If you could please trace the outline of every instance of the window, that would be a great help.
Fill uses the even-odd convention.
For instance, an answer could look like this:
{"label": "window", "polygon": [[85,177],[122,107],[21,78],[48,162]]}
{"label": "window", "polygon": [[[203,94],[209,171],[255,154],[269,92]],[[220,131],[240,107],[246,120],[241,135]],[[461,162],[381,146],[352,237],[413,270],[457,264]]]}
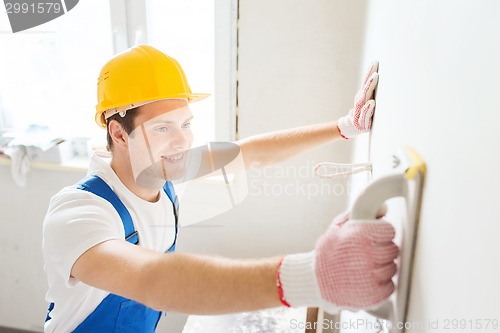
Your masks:
{"label": "window", "polygon": [[100,0],[86,0],[81,2],[74,9],[54,20],[23,32],[12,34],[6,13],[1,13],[0,56],[0,105],[1,127],[23,129],[32,124],[46,125],[65,136],[87,136],[102,135],[102,131],[93,123],[96,100],[96,84],[101,66],[114,53],[110,20],[110,7],[108,2]]}
{"label": "window", "polygon": [[195,145],[199,145],[207,141],[214,141],[215,135],[215,115],[214,92],[215,80],[214,57],[215,46],[214,23],[214,0],[187,0],[181,1],[147,0],[147,34],[148,42],[162,50],[179,61],[185,72],[193,92],[207,92],[213,94],[210,98],[190,106],[195,117],[192,126],[195,137]]}
{"label": "window", "polygon": [[190,106],[195,114],[193,129],[195,133],[203,133],[197,138],[202,139],[223,141],[234,140],[236,136],[236,81],[237,21],[237,0],[186,0],[180,1],[146,0],[147,26],[144,30],[136,26],[134,30],[140,32],[147,30],[147,41],[180,61],[186,73],[192,90],[196,92],[208,92],[212,94],[211,99]]}

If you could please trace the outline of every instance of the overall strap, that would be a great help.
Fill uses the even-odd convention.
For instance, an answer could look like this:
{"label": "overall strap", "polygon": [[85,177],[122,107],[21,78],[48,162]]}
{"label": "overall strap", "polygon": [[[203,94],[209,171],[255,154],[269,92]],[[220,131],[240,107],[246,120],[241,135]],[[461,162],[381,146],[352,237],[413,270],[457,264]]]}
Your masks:
{"label": "overall strap", "polygon": [[163,189],[169,198],[172,203],[175,221],[175,236],[174,241],[170,248],[166,251],[169,252],[174,252],[176,248],[176,244],[178,233],[179,208],[179,203],[178,198],[175,192],[175,190],[171,182],[169,181],[168,181],[164,184]]}
{"label": "overall strap", "polygon": [[125,234],[125,239],[126,241],[136,245],[139,243],[139,237],[137,231],[136,231],[130,214],[125,206],[106,182],[96,175],[90,175],[77,184],[77,188],[94,194],[106,200],[111,203],[118,213],[123,223]]}
{"label": "overall strap", "polygon": [[163,189],[169,198],[172,203],[178,208],[177,196],[176,195],[175,190],[171,182],[167,180],[163,187]]}
{"label": "overall strap", "polygon": [[[131,216],[125,206],[108,184],[97,175],[90,175],[77,184],[77,188],[83,190],[90,192],[101,197],[111,203],[118,213],[122,221],[125,232],[125,239],[126,241],[136,245],[139,243],[139,237],[138,233],[135,229]],[[171,182],[167,181],[164,186],[163,189],[172,203],[175,220],[175,237],[174,242],[169,251],[170,252],[175,249],[178,231],[178,216],[179,202],[173,186]]]}

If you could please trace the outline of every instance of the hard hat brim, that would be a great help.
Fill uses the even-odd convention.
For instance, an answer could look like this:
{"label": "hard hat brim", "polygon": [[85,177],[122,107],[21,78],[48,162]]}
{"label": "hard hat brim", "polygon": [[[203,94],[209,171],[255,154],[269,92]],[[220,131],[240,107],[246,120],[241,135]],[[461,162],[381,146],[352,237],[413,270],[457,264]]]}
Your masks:
{"label": "hard hat brim", "polygon": [[132,103],[127,105],[109,109],[101,113],[97,113],[95,119],[96,122],[101,128],[106,129],[106,119],[117,113],[126,111],[131,109],[137,107],[161,100],[172,99],[187,99],[188,103],[192,103],[197,102],[206,98],[212,94],[204,93],[188,93],[186,94],[180,94],[175,97],[155,99],[154,100]]}

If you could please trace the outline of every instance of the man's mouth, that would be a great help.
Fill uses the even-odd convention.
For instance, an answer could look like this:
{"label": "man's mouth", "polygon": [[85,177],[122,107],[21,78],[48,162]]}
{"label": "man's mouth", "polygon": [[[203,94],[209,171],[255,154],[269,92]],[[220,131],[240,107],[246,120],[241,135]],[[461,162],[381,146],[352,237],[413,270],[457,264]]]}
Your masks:
{"label": "man's mouth", "polygon": [[166,160],[170,162],[178,162],[182,160],[184,156],[184,153],[177,153],[179,154],[167,155],[162,155],[161,158]]}

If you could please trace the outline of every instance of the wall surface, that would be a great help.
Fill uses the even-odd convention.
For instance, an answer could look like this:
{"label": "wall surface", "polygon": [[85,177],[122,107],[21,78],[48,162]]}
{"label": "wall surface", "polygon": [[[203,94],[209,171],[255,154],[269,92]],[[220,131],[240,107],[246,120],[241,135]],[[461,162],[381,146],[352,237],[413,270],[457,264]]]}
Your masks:
{"label": "wall surface", "polygon": [[76,182],[85,176],[84,171],[72,172],[56,170],[48,170],[32,169],[27,178],[27,187],[21,188],[16,185],[10,175],[10,166],[1,164],[0,169],[0,259],[1,264],[0,273],[0,326],[12,327],[39,332],[43,331],[43,325],[48,305],[45,301],[45,294],[47,290],[47,279],[43,269],[42,242],[42,230],[43,220],[51,197],[63,187]]}
{"label": "wall surface", "polygon": [[[359,67],[364,19],[364,1],[320,1],[310,2],[282,0],[240,1],[238,76],[238,129],[239,139],[261,133],[334,120],[348,112],[361,80]],[[308,152],[289,161],[263,171],[257,170],[250,174],[248,208],[235,213],[247,217],[249,232],[246,238],[250,240],[260,238],[263,244],[269,244],[253,250],[256,254],[272,254],[266,248],[285,252],[302,250],[312,247],[316,238],[330,221],[334,214],[345,207],[347,187],[344,181],[319,182],[312,174],[312,168],[316,163],[327,160],[349,161],[351,146],[343,142],[337,142]],[[259,207],[260,216],[255,216],[250,207]],[[262,189],[262,195],[252,195],[259,191],[253,189]],[[277,240],[276,233],[281,234]]]}
{"label": "wall surface", "polygon": [[495,0],[473,1],[440,0],[406,1],[371,0],[367,9],[364,59],[377,58],[380,62],[380,80],[377,95],[377,112],[370,143],[371,153],[362,145],[357,146],[356,157],[363,159],[371,158],[374,163],[374,177],[387,173],[386,161],[396,149],[403,145],[411,146],[420,153],[427,163],[428,171],[425,187],[408,319],[413,326],[410,332],[441,332],[449,330],[458,331],[452,319],[461,320],[462,331],[493,332],[492,322],[485,326],[488,320],[499,320],[498,301],[500,297],[500,262],[495,259],[500,251],[498,239],[500,227],[497,209],[500,160],[497,153],[500,136],[497,125],[500,121],[498,93],[500,70],[500,2]]}

